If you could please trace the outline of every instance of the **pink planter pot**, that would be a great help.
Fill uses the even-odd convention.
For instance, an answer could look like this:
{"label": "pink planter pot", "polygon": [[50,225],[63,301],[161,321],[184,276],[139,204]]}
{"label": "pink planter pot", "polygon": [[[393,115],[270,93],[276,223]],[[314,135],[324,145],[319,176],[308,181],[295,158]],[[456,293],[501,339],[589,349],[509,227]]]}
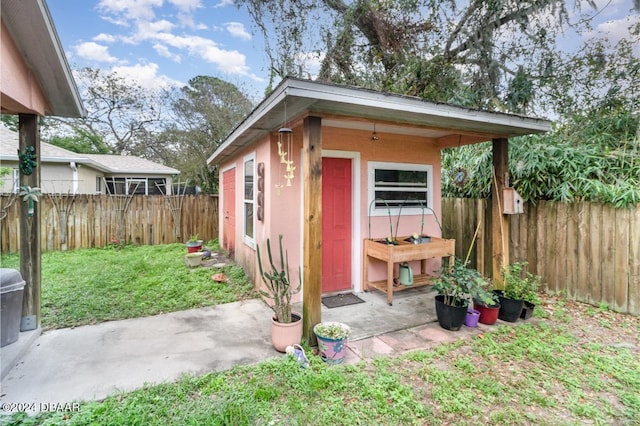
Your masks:
{"label": "pink planter pot", "polygon": [[332,339],[326,338],[316,335],[318,341],[318,345],[320,352],[322,360],[329,364],[339,364],[343,363],[346,353],[346,347],[347,339]]}
{"label": "pink planter pot", "polygon": [[272,343],[275,349],[280,352],[285,352],[287,346],[292,346],[295,344],[299,344],[301,340],[303,332],[303,326],[302,315],[296,312],[292,312],[293,322],[289,323],[281,323],[277,321],[275,315],[272,319]]}

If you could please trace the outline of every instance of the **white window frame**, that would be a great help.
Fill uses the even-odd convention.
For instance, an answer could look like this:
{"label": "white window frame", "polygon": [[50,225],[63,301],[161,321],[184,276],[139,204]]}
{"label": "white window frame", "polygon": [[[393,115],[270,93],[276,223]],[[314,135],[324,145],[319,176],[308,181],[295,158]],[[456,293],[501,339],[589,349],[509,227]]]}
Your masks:
{"label": "white window frame", "polygon": [[[125,178],[125,191],[126,195],[135,195],[137,190],[142,186],[144,190],[143,194],[138,195],[148,195],[148,178]],[[134,191],[130,192],[131,188]]]}
{"label": "white window frame", "polygon": [[[431,210],[433,207],[433,166],[426,164],[398,163],[390,162],[368,162],[368,213],[372,216],[384,216],[388,215],[390,210],[391,215],[406,215],[427,214],[433,214]],[[427,204],[423,209],[419,207],[390,207],[388,210],[386,206],[380,207],[376,207],[373,202],[376,189],[397,190],[402,190],[402,187],[376,187],[375,180],[375,171],[379,169],[394,170],[422,171],[427,173]]]}
{"label": "white window frame", "polygon": [[[243,159],[242,190],[242,215],[243,237],[244,242],[252,248],[256,247],[255,237],[256,231],[256,212],[255,208],[256,188],[256,171],[257,169],[256,156],[255,152],[245,156]],[[253,163],[251,174],[252,180],[252,198],[246,198],[247,170],[247,163],[252,161]],[[253,213],[252,216],[252,225],[253,235],[247,235],[247,206],[251,205]]]}

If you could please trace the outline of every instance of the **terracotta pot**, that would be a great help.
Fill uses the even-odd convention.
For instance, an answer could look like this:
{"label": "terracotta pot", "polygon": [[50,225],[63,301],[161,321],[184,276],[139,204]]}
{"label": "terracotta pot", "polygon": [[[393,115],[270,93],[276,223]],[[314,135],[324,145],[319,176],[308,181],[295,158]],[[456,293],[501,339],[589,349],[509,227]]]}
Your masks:
{"label": "terracotta pot", "polygon": [[272,344],[277,351],[284,353],[287,346],[291,346],[295,344],[300,344],[303,332],[303,326],[302,315],[296,312],[292,312],[292,317],[293,321],[290,323],[280,323],[274,315],[272,318]]}
{"label": "terracotta pot", "polygon": [[499,313],[500,308],[500,304],[498,303],[492,306],[488,306],[479,304],[474,304],[474,309],[480,312],[479,321],[480,323],[488,325],[493,325],[497,321]]}

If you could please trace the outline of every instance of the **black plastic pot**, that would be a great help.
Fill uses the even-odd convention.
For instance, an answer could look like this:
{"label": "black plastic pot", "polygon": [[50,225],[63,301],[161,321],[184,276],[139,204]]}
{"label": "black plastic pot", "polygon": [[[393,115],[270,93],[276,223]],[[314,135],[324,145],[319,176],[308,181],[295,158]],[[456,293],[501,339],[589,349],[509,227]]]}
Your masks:
{"label": "black plastic pot", "polygon": [[522,319],[527,320],[532,317],[535,306],[535,305],[529,302],[525,301],[524,304],[523,308],[521,312],[520,317]]}
{"label": "black plastic pot", "polygon": [[520,316],[522,312],[524,304],[523,300],[516,300],[500,296],[500,302],[501,306],[498,318],[501,320],[508,322],[516,322]]}
{"label": "black plastic pot", "polygon": [[440,326],[446,330],[457,331],[462,327],[467,313],[467,306],[460,306],[448,305],[444,303],[444,296],[438,294],[435,298],[435,303],[437,318]]}

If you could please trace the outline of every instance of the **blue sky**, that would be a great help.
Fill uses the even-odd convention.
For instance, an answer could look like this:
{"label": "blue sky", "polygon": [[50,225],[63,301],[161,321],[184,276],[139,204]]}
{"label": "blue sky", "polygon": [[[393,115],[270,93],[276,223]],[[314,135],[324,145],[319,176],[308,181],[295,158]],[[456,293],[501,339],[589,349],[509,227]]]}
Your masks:
{"label": "blue sky", "polygon": [[[256,101],[261,99],[268,81],[268,65],[261,34],[256,32],[245,9],[237,9],[231,0],[47,0],[59,36],[72,68],[90,67],[118,71],[121,75],[137,79],[142,86],[151,87],[183,86],[192,78],[198,75],[216,76],[244,88]],[[639,21],[638,13],[631,14],[632,0],[595,0],[601,10],[593,34],[603,32],[614,41],[624,36],[628,25],[623,21],[630,18]],[[566,44],[578,44],[575,35],[568,34]]]}
{"label": "blue sky", "polygon": [[151,87],[164,86],[183,86],[192,78],[198,75],[213,75],[245,88],[254,96],[260,98],[267,83],[267,64],[261,34],[252,34],[251,21],[246,10],[236,8],[229,0],[46,0],[71,67],[75,69],[87,66],[107,70],[116,70],[125,76],[135,78],[144,86]]}

